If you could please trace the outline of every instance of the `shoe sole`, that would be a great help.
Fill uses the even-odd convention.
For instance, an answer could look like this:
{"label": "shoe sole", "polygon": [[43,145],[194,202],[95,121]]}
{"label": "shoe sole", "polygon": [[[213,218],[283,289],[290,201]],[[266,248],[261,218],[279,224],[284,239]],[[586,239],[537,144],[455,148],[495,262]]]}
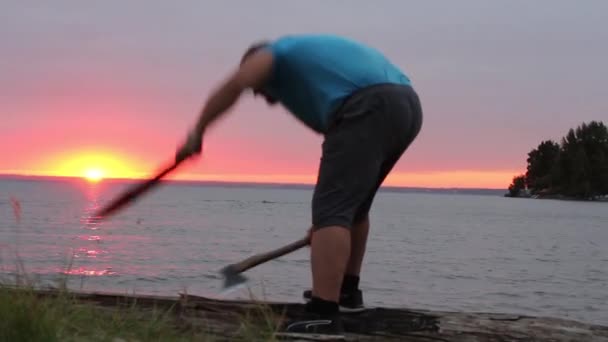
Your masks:
{"label": "shoe sole", "polygon": [[294,333],[282,332],[278,332],[273,335],[278,338],[297,339],[313,341],[346,341],[345,335],[328,334],[306,333]]}
{"label": "shoe sole", "polygon": [[[352,308],[341,306],[339,306],[339,311],[342,313],[358,313],[363,312],[369,309],[370,308],[364,307]],[[307,302],[311,301],[309,300],[311,299],[305,298],[303,299]]]}
{"label": "shoe sole", "polygon": [[351,308],[340,306],[339,309],[341,313],[359,313],[368,310],[368,308],[364,307],[355,308]]}

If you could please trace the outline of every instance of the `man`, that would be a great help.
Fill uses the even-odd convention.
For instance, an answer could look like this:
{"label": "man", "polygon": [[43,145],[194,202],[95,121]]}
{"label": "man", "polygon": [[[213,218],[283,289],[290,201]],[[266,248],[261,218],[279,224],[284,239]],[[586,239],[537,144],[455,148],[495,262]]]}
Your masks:
{"label": "man", "polygon": [[270,105],[279,103],[311,129],[324,136],[318,178],[312,201],[312,226],[310,230],[311,241],[312,291],[305,291],[304,296],[308,301],[307,310],[315,320],[307,320],[286,325],[286,330],[296,332],[334,332],[342,330],[338,312],[359,310],[363,308],[362,294],[358,284],[369,228],[369,211],[377,190],[389,172],[421,130],[422,112],[418,96],[411,86],[410,79],[377,50],[350,39],[332,35],[310,34],[286,36],[275,41],[252,45],[243,55],[239,68],[227,77],[208,99],[194,128],[189,135],[186,142],[176,153],[176,159],[180,160],[200,152],[205,131],[238,100],[245,90],[251,89],[255,95],[262,95]]}

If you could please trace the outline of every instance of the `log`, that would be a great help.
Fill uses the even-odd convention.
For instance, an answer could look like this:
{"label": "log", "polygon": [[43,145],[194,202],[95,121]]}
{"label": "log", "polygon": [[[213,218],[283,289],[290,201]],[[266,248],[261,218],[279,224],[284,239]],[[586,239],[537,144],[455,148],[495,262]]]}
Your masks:
{"label": "log", "polygon": [[[436,311],[401,308],[386,308],[378,307],[367,310],[362,313],[343,315],[346,341],[401,341],[424,342],[442,341],[459,342],[503,342],[507,341],[570,342],[608,342],[608,326],[589,324],[581,322],[551,317],[537,317],[522,315],[487,313],[481,312],[458,312]],[[291,303],[250,300],[222,300],[186,294],[181,294],[177,297],[170,297],[135,295],[124,295],[95,292],[69,292],[70,296],[78,301],[106,307],[131,306],[135,303],[139,308],[165,308],[174,314],[178,322],[185,327],[200,327],[214,335],[220,341],[233,341],[236,337],[235,333],[242,329],[244,322],[268,326],[269,322],[279,323],[280,319],[298,317],[304,315],[304,305],[299,303]],[[280,337],[294,341],[327,341],[332,339],[327,336],[306,337],[292,335]],[[60,292],[53,290],[40,290],[35,292],[40,296],[59,296]]]}

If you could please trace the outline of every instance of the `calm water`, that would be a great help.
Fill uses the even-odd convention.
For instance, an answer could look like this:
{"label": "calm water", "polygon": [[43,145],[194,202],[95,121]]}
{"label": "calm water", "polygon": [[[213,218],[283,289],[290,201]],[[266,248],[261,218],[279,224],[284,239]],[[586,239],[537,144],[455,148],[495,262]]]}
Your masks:
{"label": "calm water", "polygon": [[[372,230],[361,283],[368,305],[399,306],[427,309],[486,311],[556,316],[608,325],[608,204],[507,198],[485,195],[439,194],[380,192],[372,213]],[[217,297],[223,282],[216,272],[222,267],[257,253],[273,249],[303,237],[310,222],[309,202],[312,190],[292,189],[166,185],[101,225],[88,221],[86,214],[124,189],[124,184],[89,184],[82,182],[0,180],[0,271],[5,282],[15,270],[16,251],[23,261],[27,272],[38,277],[42,283],[54,281],[71,259],[70,286],[76,289],[175,295],[180,291]],[[247,272],[252,293],[270,300],[300,301],[301,292],[311,284],[307,248],[259,266]],[[17,223],[9,196],[14,196],[21,204],[21,221]],[[247,289],[230,294],[228,298],[248,296]]]}

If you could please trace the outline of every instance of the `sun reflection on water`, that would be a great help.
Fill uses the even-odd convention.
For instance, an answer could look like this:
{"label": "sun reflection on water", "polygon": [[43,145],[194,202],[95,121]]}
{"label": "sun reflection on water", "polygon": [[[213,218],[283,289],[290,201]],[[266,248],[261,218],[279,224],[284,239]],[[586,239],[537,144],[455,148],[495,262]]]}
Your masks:
{"label": "sun reflection on water", "polygon": [[61,273],[68,275],[77,275],[94,276],[98,276],[115,275],[116,273],[110,268],[103,269],[99,270],[95,269],[89,269],[85,267],[79,267],[77,268],[73,268],[66,270],[65,270]]}
{"label": "sun reflection on water", "polygon": [[83,187],[87,201],[86,205],[80,218],[80,222],[84,233],[77,236],[76,240],[78,245],[74,247],[72,255],[80,265],[76,265],[61,272],[68,275],[95,276],[103,276],[116,274],[108,264],[111,255],[108,250],[103,248],[106,236],[101,218],[94,215],[100,209],[99,198],[102,184],[96,183],[84,183]]}
{"label": "sun reflection on water", "polygon": [[107,251],[102,250],[100,249],[96,249],[88,247],[81,247],[74,253],[74,257],[77,258],[84,256],[84,257],[95,258],[103,254],[107,254]]}
{"label": "sun reflection on water", "polygon": [[89,241],[101,241],[101,237],[98,235],[81,235],[77,237],[80,238],[78,239]]}

